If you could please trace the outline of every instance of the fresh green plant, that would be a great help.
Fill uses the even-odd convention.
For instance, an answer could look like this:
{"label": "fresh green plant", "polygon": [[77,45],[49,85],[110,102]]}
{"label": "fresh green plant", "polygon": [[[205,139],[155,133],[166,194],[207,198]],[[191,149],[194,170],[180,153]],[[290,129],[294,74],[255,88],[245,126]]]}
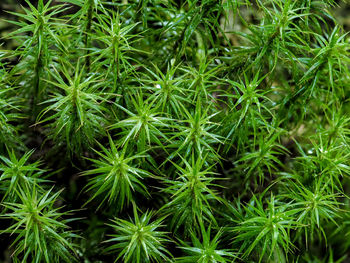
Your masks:
{"label": "fresh green plant", "polygon": [[[1,79],[0,81],[2,88],[0,92],[0,139],[2,151],[6,150],[2,147],[5,145],[9,148],[14,148],[19,147],[23,148],[23,143],[20,139],[19,133],[20,129],[20,125],[12,125],[18,121],[20,122],[23,118],[20,113],[21,106],[20,105],[20,100],[13,95],[15,93],[13,88],[6,86],[5,82]],[[0,73],[3,77],[4,79],[5,73]]]}
{"label": "fresh green plant", "polygon": [[278,205],[278,202],[272,194],[266,210],[264,209],[261,198],[257,199],[254,195],[252,202],[244,207],[245,216],[238,221],[238,225],[232,228],[233,233],[237,233],[234,237],[234,242],[242,244],[239,251],[243,253],[243,257],[246,257],[254,251],[257,256],[259,262],[263,261],[264,256],[268,259],[272,257],[279,261],[283,261],[286,258],[283,252],[286,254],[293,249],[294,246],[290,239],[289,233],[291,229],[298,226],[297,222],[293,218],[294,210],[287,210],[287,206],[283,204]]}
{"label": "fresh green plant", "polygon": [[165,134],[163,133],[161,128],[167,127],[166,122],[170,119],[165,117],[159,116],[161,115],[153,105],[155,104],[155,100],[145,99],[143,98],[142,94],[138,93],[135,98],[131,97],[132,105],[136,112],[135,114],[123,106],[118,106],[129,115],[131,116],[114,124],[109,128],[114,129],[121,128],[119,135],[121,139],[121,145],[125,145],[127,143],[132,144],[136,144],[136,149],[141,152],[147,150],[154,144],[163,147],[162,138],[165,142],[168,140]]}
{"label": "fresh green plant", "polygon": [[0,18],[0,195],[0,262],[84,262],[88,263],[121,262],[243,262],[345,262],[350,259],[349,177],[350,173],[350,53],[349,22],[346,16],[350,7],[348,0],[148,0],[2,0]]}
{"label": "fresh green plant", "polygon": [[4,156],[0,156],[1,161],[0,168],[1,173],[0,180],[2,189],[5,193],[4,197],[8,197],[12,198],[18,194],[19,189],[30,189],[35,186],[38,188],[40,187],[40,183],[44,183],[46,181],[42,177],[44,170],[39,168],[40,162],[28,163],[30,157],[34,152],[33,150],[26,153],[19,159],[18,159],[13,151],[8,152],[9,158]]}
{"label": "fresh green plant", "polygon": [[[63,70],[60,74],[57,70],[52,74],[55,81],[46,81],[58,89],[57,91],[53,90],[53,97],[43,103],[50,104],[37,116],[40,122],[48,123],[49,129],[49,138],[51,138],[59,144],[65,143],[66,148],[70,154],[80,154],[88,146],[93,145],[94,139],[106,133],[104,129],[105,118],[105,114],[107,110],[103,105],[109,95],[98,91],[98,87],[94,86],[96,81],[92,75],[84,80],[84,67],[80,68],[80,64],[78,62],[73,77],[70,76],[70,71],[68,66],[62,65]],[[53,111],[53,115],[44,116]]]}
{"label": "fresh green plant", "polygon": [[64,9],[62,5],[51,5],[52,1],[47,1],[45,4],[43,0],[39,0],[37,8],[30,3],[31,2],[27,0],[25,1],[28,5],[30,9],[24,8],[25,14],[9,12],[21,19],[20,21],[14,20],[9,22],[19,27],[18,29],[12,32],[7,36],[20,42],[21,44],[15,51],[15,55],[18,55],[22,58],[19,64],[14,69],[14,71],[19,73],[23,76],[19,80],[29,82],[24,88],[30,89],[21,93],[26,97],[29,95],[32,102],[32,106],[34,109],[44,96],[45,89],[43,86],[43,80],[47,75],[46,68],[50,63],[54,54],[52,54],[52,49],[56,48],[64,50],[66,48],[61,41],[56,29],[61,26],[65,26],[62,20],[56,18],[58,14],[64,12]]}
{"label": "fresh green plant", "polygon": [[91,159],[97,168],[83,172],[83,175],[96,175],[95,177],[91,178],[89,182],[86,186],[88,191],[95,190],[94,194],[89,201],[100,195],[104,195],[103,200],[100,205],[106,200],[110,203],[118,203],[118,209],[122,210],[125,203],[128,204],[132,200],[133,192],[136,191],[146,195],[148,194],[146,186],[142,182],[143,177],[151,175],[146,171],[136,167],[139,165],[134,161],[140,158],[147,157],[147,155],[136,155],[130,156],[126,153],[127,147],[124,148],[119,151],[110,136],[109,138],[110,148],[109,150],[100,145],[102,152],[95,151],[102,158],[98,160]]}
{"label": "fresh green plant", "polygon": [[310,191],[307,187],[296,183],[292,183],[289,188],[290,194],[290,198],[294,199],[293,207],[295,207],[296,216],[296,220],[300,223],[304,225],[304,234],[306,245],[314,241],[315,232],[318,232],[319,238],[327,240],[323,227],[322,221],[331,221],[337,225],[335,219],[340,216],[341,211],[339,207],[341,203],[337,201],[338,194],[332,193],[329,188],[329,183],[325,182],[322,179],[315,182],[314,190]]}
{"label": "fresh green plant", "polygon": [[6,209],[11,211],[1,217],[13,219],[16,222],[4,231],[13,234],[18,234],[13,243],[15,247],[14,256],[15,260],[19,260],[22,262],[56,262],[63,260],[67,262],[75,260],[74,253],[74,243],[71,243],[72,239],[78,237],[70,229],[69,231],[67,224],[69,220],[61,218],[69,213],[65,212],[60,212],[54,206],[56,200],[61,192],[51,193],[52,189],[40,195],[34,186],[30,189],[20,188],[16,191],[21,202],[12,203],[4,202],[3,204]]}
{"label": "fresh green plant", "polygon": [[211,236],[211,226],[206,230],[204,225],[201,221],[200,225],[202,241],[199,239],[195,233],[191,233],[191,237],[192,243],[194,247],[192,247],[187,244],[182,242],[184,246],[180,248],[185,251],[187,255],[176,259],[176,262],[189,263],[193,262],[214,263],[221,263],[232,262],[232,258],[236,258],[235,254],[231,251],[226,249],[217,249],[222,232],[220,229],[217,233],[212,239]]}
{"label": "fresh green plant", "polygon": [[192,154],[197,158],[207,155],[209,160],[212,159],[217,162],[219,158],[215,145],[222,143],[222,137],[212,131],[219,125],[211,121],[212,118],[220,112],[218,112],[211,114],[209,113],[211,105],[209,105],[203,109],[200,100],[197,100],[195,108],[192,112],[183,107],[183,111],[185,115],[184,120],[179,120],[181,124],[176,126],[177,129],[174,135],[169,139],[172,143],[168,148],[174,148],[173,152],[169,155],[168,159],[172,159],[179,154],[187,160]]}
{"label": "fresh green plant", "polygon": [[169,238],[167,237],[166,232],[161,231],[162,223],[162,218],[152,221],[153,212],[146,212],[139,216],[135,204],[134,207],[134,218],[129,221],[118,218],[112,221],[110,225],[116,233],[111,235],[111,238],[105,242],[113,242],[107,249],[107,251],[116,251],[119,253],[115,260],[115,262],[122,258],[124,262],[163,262],[169,260],[171,255],[164,246],[166,242],[169,242]]}
{"label": "fresh green plant", "polygon": [[170,186],[164,188],[164,192],[170,195],[170,201],[162,207],[166,214],[171,215],[170,227],[176,232],[183,225],[186,234],[190,230],[198,229],[201,220],[216,223],[210,203],[210,201],[221,201],[220,197],[217,195],[215,189],[210,189],[216,186],[212,183],[215,173],[210,171],[212,167],[204,168],[204,162],[205,158],[195,158],[194,153],[192,156],[191,163],[189,163],[184,159],[185,167],[184,169],[176,164],[174,164],[178,171],[178,177],[174,180],[168,180],[164,181]]}
{"label": "fresh green plant", "polygon": [[114,92],[118,91],[123,93],[122,84],[123,80],[121,79],[126,77],[121,75],[121,71],[125,75],[130,73],[134,67],[132,63],[136,60],[128,56],[128,53],[135,53],[140,51],[132,47],[133,43],[138,40],[137,35],[129,34],[137,25],[137,23],[123,26],[119,14],[112,13],[112,17],[108,16],[98,16],[99,23],[96,23],[95,35],[97,40],[101,43],[101,48],[94,48],[87,58],[91,56],[94,60],[92,66],[96,67],[99,72],[101,69],[106,71],[106,78],[111,76],[112,82],[111,86],[114,88],[110,89]]}
{"label": "fresh green plant", "polygon": [[166,113],[178,118],[184,117],[184,107],[192,102],[188,99],[191,95],[192,90],[186,87],[184,79],[181,77],[176,75],[176,73],[179,69],[180,65],[175,66],[173,65],[168,65],[165,74],[154,64],[154,71],[152,69],[146,68],[148,74],[150,75],[145,74],[145,78],[141,80],[146,85],[145,89],[152,94],[151,97],[157,102],[157,106],[161,107],[161,110]]}

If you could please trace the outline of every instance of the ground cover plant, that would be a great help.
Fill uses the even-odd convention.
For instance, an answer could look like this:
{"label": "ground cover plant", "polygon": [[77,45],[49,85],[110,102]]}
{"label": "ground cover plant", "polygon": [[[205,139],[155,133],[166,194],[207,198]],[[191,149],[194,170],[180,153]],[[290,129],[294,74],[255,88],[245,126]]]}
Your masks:
{"label": "ground cover plant", "polygon": [[29,1],[1,0],[0,43],[0,262],[133,262],[186,262],[190,263],[239,262],[350,262],[350,183],[350,69],[349,4],[344,1],[289,0],[48,0]]}

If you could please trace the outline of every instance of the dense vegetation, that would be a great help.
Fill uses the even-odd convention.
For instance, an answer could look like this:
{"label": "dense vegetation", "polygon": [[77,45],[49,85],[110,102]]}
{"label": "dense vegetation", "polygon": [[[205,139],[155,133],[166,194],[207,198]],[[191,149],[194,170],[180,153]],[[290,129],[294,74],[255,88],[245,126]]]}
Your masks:
{"label": "dense vegetation", "polygon": [[0,61],[0,128],[1,262],[198,262],[203,263],[226,262],[348,262],[350,249],[349,181],[350,171],[350,41],[342,17],[335,15],[344,4],[333,0],[170,0],[108,1],[101,0],[23,1],[22,5],[15,1],[2,1],[7,12],[2,14]]}

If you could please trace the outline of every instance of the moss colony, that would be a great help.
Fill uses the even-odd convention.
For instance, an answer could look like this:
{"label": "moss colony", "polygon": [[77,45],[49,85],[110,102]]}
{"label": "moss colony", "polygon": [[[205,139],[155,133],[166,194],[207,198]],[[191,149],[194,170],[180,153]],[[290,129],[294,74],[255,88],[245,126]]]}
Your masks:
{"label": "moss colony", "polygon": [[3,0],[0,27],[0,128],[1,262],[47,263],[64,262],[128,262],[133,263],[154,262],[207,263],[222,262],[348,262],[350,249],[349,181],[350,169],[350,39],[348,35],[349,4],[331,0],[158,0],[120,1],[106,0],[26,1]]}

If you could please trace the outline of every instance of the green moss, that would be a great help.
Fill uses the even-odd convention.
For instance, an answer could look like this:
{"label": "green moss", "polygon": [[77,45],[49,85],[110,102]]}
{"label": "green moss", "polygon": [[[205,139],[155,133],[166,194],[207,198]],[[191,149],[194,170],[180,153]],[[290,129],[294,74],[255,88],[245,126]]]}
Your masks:
{"label": "green moss", "polygon": [[21,6],[6,0],[0,5],[8,9],[0,26],[0,185],[2,225],[0,239],[1,254],[11,254],[11,259],[0,258],[0,262],[136,262],[341,262],[348,258],[350,225],[349,213],[350,135],[349,99],[350,75],[350,40],[338,12],[347,10],[348,5],[337,1],[247,0],[139,0],[108,1],[98,0],[26,1]]}

